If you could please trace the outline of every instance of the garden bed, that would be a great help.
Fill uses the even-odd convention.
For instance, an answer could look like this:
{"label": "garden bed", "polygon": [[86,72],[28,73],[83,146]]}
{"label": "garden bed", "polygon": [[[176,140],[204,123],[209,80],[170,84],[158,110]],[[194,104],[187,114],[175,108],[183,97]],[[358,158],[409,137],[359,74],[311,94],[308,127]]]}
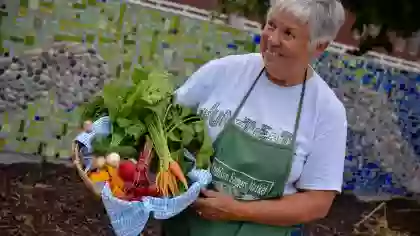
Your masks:
{"label": "garden bed", "polygon": [[[2,236],[15,235],[35,236],[52,235],[88,235],[109,236],[114,235],[104,209],[100,201],[87,191],[74,170],[63,165],[47,164],[43,165],[44,176],[40,176],[40,164],[18,163],[9,165],[0,165],[0,231]],[[321,236],[338,235],[352,235],[354,224],[362,219],[364,214],[374,209],[379,204],[371,203],[362,203],[350,196],[340,196],[336,200],[328,218],[306,227],[307,235]],[[394,200],[387,204],[387,217],[390,228],[406,231],[415,236],[420,235],[420,206],[411,202],[399,200]],[[152,222],[146,231],[146,236],[159,236],[158,222]],[[377,213],[382,216],[383,209]]]}

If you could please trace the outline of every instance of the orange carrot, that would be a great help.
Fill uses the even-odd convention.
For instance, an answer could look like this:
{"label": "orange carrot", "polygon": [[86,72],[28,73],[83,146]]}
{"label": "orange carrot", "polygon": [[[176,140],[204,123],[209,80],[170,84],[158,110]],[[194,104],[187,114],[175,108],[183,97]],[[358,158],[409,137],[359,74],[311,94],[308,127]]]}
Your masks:
{"label": "orange carrot", "polygon": [[107,165],[106,164],[107,172],[108,172],[110,177],[109,180],[109,184],[111,189],[113,193],[116,197],[122,197],[120,196],[124,194],[123,188],[124,190],[124,182],[118,175],[117,169],[114,167]]}
{"label": "orange carrot", "polygon": [[169,197],[170,195],[175,196],[179,194],[179,190],[177,184],[177,180],[175,176],[168,170],[167,171],[163,170],[157,174],[156,179],[156,183],[157,189],[159,194],[165,197]]}
{"label": "orange carrot", "polygon": [[173,160],[169,162],[169,169],[172,174],[184,185],[185,189],[188,189],[188,185],[187,180],[181,168],[177,162]]}
{"label": "orange carrot", "polygon": [[170,184],[169,183],[170,189],[170,191],[173,196],[175,196],[179,194],[179,190],[177,182],[176,176],[172,174],[169,175],[169,180],[168,180]]}
{"label": "orange carrot", "polygon": [[156,176],[156,182],[158,191],[160,195],[165,196],[166,196],[165,188],[164,177],[164,173],[163,171],[159,171]]}

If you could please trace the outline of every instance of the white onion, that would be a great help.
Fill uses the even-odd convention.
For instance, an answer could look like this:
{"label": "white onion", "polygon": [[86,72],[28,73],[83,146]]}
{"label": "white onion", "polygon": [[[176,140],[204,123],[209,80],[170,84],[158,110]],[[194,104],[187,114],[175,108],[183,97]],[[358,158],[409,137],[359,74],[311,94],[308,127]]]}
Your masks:
{"label": "white onion", "polygon": [[119,154],[114,152],[109,154],[106,157],[106,164],[107,164],[114,167],[118,167],[119,165],[120,159],[121,159]]}

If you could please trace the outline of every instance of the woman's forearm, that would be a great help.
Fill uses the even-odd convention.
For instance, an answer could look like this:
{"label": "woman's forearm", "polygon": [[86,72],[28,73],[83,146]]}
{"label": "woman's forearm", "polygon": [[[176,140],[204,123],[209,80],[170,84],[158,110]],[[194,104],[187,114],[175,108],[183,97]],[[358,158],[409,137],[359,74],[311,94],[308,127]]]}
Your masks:
{"label": "woman's forearm", "polygon": [[277,226],[290,226],[305,223],[325,217],[328,212],[335,194],[331,192],[317,193],[306,192],[304,193],[298,193],[278,199],[272,200],[267,200],[244,202],[239,202],[237,206],[237,214],[238,218],[237,220]]}

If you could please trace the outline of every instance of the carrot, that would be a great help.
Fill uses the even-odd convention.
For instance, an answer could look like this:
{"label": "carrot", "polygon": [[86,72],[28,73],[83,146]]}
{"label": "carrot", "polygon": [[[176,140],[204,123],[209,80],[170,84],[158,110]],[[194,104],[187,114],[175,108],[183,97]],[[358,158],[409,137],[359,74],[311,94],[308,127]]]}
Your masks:
{"label": "carrot", "polygon": [[107,165],[107,170],[110,176],[110,182],[115,185],[121,188],[124,188],[124,182],[119,176],[116,168],[112,167]]}
{"label": "carrot", "polygon": [[179,190],[177,182],[179,179],[187,189],[187,182],[185,177],[178,163],[173,160],[169,149],[166,134],[161,121],[158,116],[153,116],[146,120],[146,125],[148,129],[150,137],[153,143],[154,149],[159,159],[159,170],[156,177],[156,182],[159,193],[166,197],[170,195],[175,196],[179,194]]}
{"label": "carrot", "polygon": [[156,179],[157,189],[159,193],[160,194],[164,196],[165,196],[164,185],[165,187],[164,182],[164,180],[163,171],[159,171],[156,176]]}
{"label": "carrot", "polygon": [[156,179],[157,189],[158,193],[165,197],[169,197],[171,195],[176,195],[180,192],[179,191],[176,181],[176,177],[168,170],[169,171],[160,171],[157,175]]}
{"label": "carrot", "polygon": [[169,177],[170,177],[169,173],[170,175],[169,171],[164,171],[162,172],[163,178],[163,190],[164,190],[163,192],[164,196],[169,196],[170,194]]}
{"label": "carrot", "polygon": [[171,194],[175,196],[179,194],[179,190],[176,177],[172,174],[170,174],[169,177],[169,182],[170,190]]}
{"label": "carrot", "polygon": [[162,196],[167,197],[170,195],[175,196],[179,194],[179,190],[177,182],[179,179],[185,187],[188,188],[187,180],[186,179],[178,163],[174,161],[171,161],[171,162],[168,169],[161,168],[157,174],[156,179],[157,190]]}
{"label": "carrot", "polygon": [[171,160],[169,164],[169,169],[174,176],[184,185],[185,189],[188,189],[188,185],[187,180],[180,166],[179,167],[179,163],[173,160]]}

